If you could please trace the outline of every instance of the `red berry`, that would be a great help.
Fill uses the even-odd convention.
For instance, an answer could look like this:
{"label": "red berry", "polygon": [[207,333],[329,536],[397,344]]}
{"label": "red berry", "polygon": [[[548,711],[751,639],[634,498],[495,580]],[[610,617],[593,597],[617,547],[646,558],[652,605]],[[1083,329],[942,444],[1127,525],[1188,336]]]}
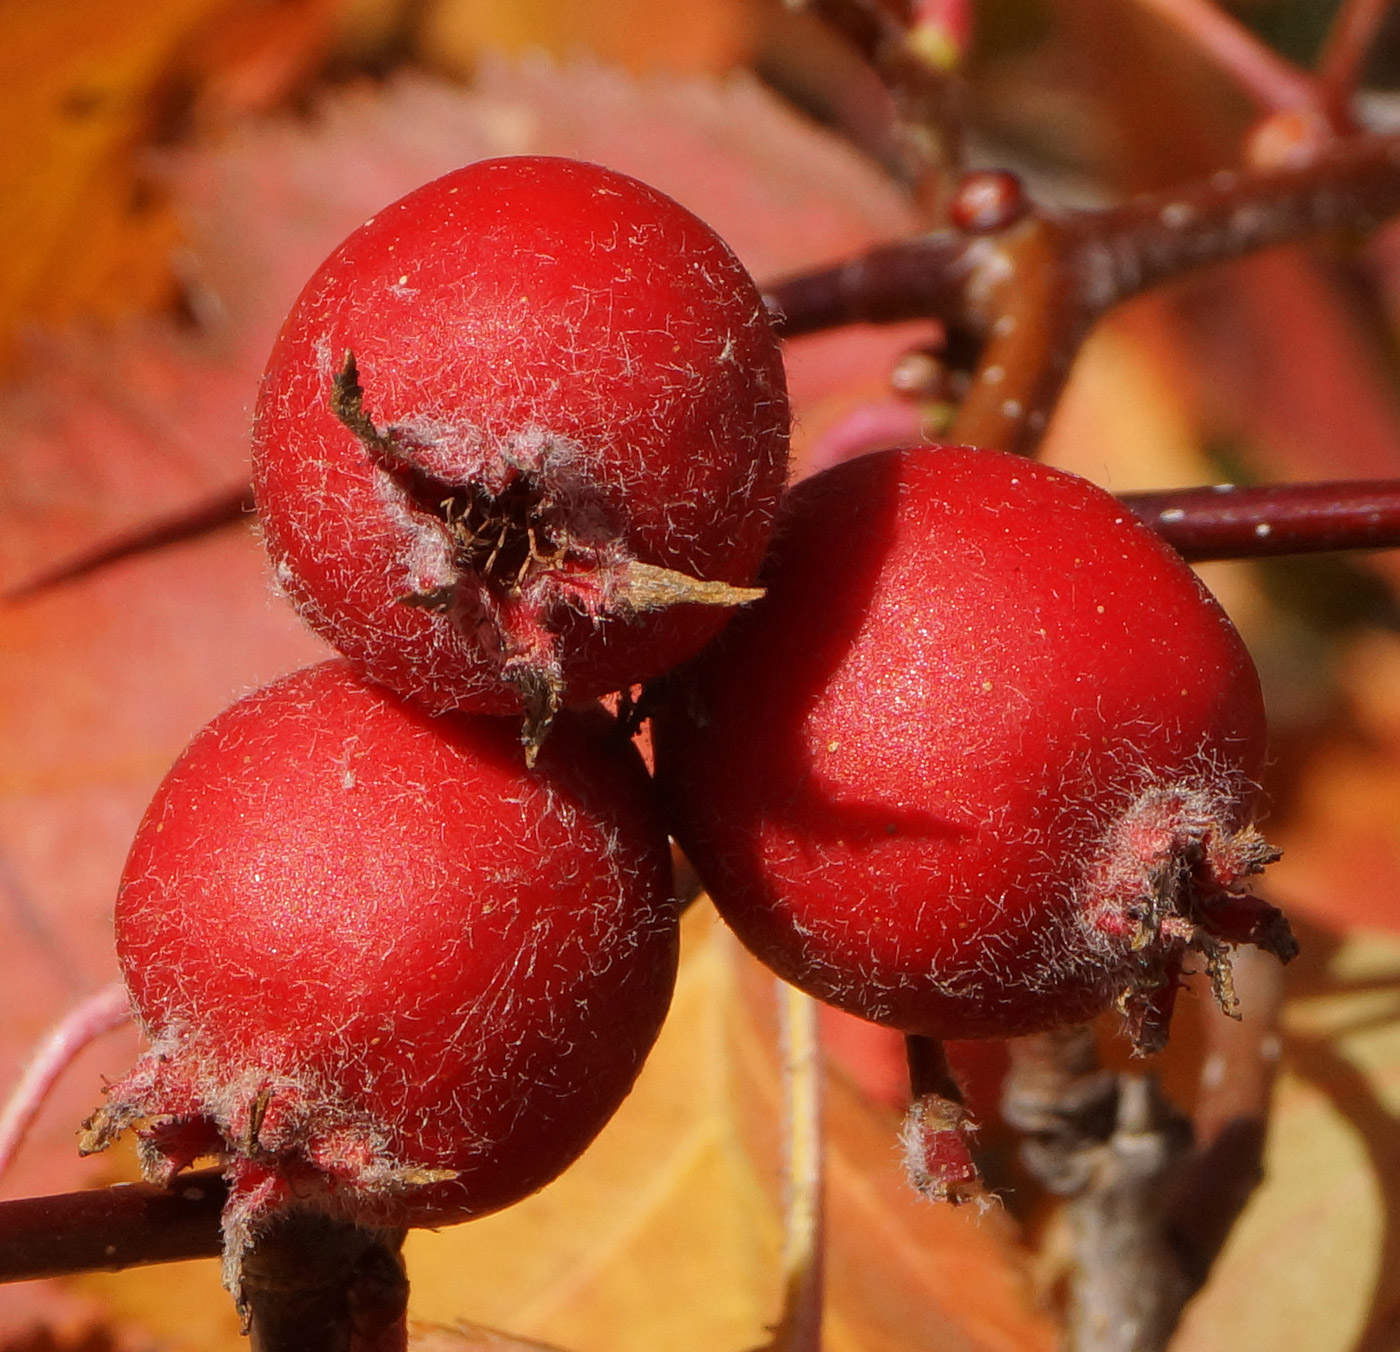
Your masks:
{"label": "red berry", "polygon": [[677,960],[676,910],[669,897],[669,856],[639,760],[604,716],[563,715],[534,773],[522,768],[509,723],[463,714],[434,719],[333,662],[293,675],[233,705],[195,739],[158,790],[133,844],[115,909],[121,966],[151,1047],[90,1125],[84,1148],[97,1149],[136,1123],[147,1174],[162,1181],[203,1154],[221,1155],[232,1186],[225,1222],[232,1286],[249,1232],[292,1202],[370,1225],[437,1225],[499,1209],[544,1185],[580,1153],[625,1097],[667,1011]]}
{"label": "red berry", "polygon": [[786,473],[787,403],[779,348],[758,292],[742,266],[710,228],[657,190],[598,166],[547,157],[480,161],[428,184],[378,214],[348,238],[309,281],[286,322],[268,364],[256,414],[254,471],[259,511],[280,582],[307,620],[370,676],[432,708],[527,713],[532,725],[545,725],[560,700],[578,704],[663,671],[701,648],[750,592]]}
{"label": "red berry", "polygon": [[780,523],[767,591],[681,679],[656,728],[657,766],[674,807],[674,830],[726,918],[757,956],[812,995],[904,1031],[954,1038],[1014,1035],[1086,1018],[1118,1000],[1143,1047],[1160,1043],[1185,955],[1200,951],[1223,999],[1230,999],[1224,943],[1254,942],[1289,956],[1292,940],[1278,911],[1241,893],[1243,881],[1274,855],[1248,823],[1266,747],[1257,675],[1237,633],[1189,568],[1112,497],[1079,478],[998,452],[941,449],[876,453],[830,470],[794,488]]}

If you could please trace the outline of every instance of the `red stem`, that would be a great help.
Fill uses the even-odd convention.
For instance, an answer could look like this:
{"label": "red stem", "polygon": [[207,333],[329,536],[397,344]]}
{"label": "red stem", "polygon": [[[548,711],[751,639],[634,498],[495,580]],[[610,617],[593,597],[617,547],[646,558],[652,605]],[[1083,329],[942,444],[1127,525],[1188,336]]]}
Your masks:
{"label": "red stem", "polygon": [[1350,100],[1362,75],[1365,61],[1391,6],[1391,0],[1344,0],[1334,18],[1318,65],[1316,78],[1321,102],[1335,120],[1349,115]]}
{"label": "red stem", "polygon": [[0,1178],[7,1171],[55,1083],[81,1052],[97,1038],[124,1025],[131,1017],[130,1001],[125,985],[118,981],[109,984],[81,1001],[67,1012],[34,1051],[20,1078],[0,1109]]}
{"label": "red stem", "polygon": [[1210,0],[1136,0],[1140,7],[1156,13],[1222,70],[1266,112],[1316,105],[1318,96],[1311,78],[1262,42],[1249,29]]}
{"label": "red stem", "polygon": [[1349,549],[1400,548],[1400,480],[1273,485],[1243,488],[1230,486],[1120,495],[1123,502],[1190,561],[1254,558]]}
{"label": "red stem", "polygon": [[226,1194],[225,1183],[216,1171],[183,1174],[170,1189],[139,1184],[0,1202],[0,1283],[132,1267],[202,1257],[217,1257],[222,1251],[220,1217]]}

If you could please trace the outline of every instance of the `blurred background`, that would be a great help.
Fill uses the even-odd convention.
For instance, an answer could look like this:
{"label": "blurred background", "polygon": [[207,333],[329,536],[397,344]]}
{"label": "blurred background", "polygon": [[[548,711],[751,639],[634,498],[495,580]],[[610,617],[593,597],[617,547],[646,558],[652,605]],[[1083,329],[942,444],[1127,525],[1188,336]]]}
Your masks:
{"label": "blurred background", "polygon": [[[249,411],[268,344],[302,280],[346,231],[412,186],[476,156],[539,151],[600,160],[656,184],[712,222],[761,281],[842,258],[926,224],[901,183],[891,100],[855,51],[810,13],[756,0],[0,0],[0,586],[8,588],[99,542],[236,492],[244,481]],[[1173,1346],[1201,1351],[1386,1349],[1400,1345],[1400,554],[1208,565],[1202,572],[1245,632],[1262,670],[1275,731],[1266,833],[1286,850],[1263,890],[1295,919],[1305,954],[1291,969],[1267,1177]],[[780,1106],[771,986],[739,957],[703,906],[692,911],[677,1012],[633,1100],[576,1171],[509,1215],[409,1241],[415,1315],[442,1325],[471,1320],[584,1352],[755,1347],[778,1312]],[[115,974],[108,915],[126,844],[149,794],[190,734],[234,697],[322,652],[272,594],[247,522],[0,607],[0,1079],[9,1083],[46,1026]],[[1393,227],[1221,266],[1123,308],[1090,335],[1045,442],[1045,457],[1119,491],[1210,483],[1400,476],[1400,232]],[[985,0],[947,7],[949,103],[973,165],[1013,167],[1047,203],[1089,206],[1238,166],[1259,111],[1243,90],[1148,0]],[[901,1191],[893,1136],[903,1084],[898,1041],[831,1017],[831,1349],[1051,1348],[1055,1273],[1043,1260],[1044,1207],[1016,1184],[1009,1140],[994,1122],[999,1049],[959,1052],[1006,1208],[980,1221],[918,1204]],[[213,1262],[0,1289],[0,1349],[222,1348],[242,1345]],[[798,470],[889,440],[892,367],[934,330],[918,324],[817,335],[790,345]],[[3,1192],[13,1197],[135,1177],[130,1155],[77,1160],[75,1128],[135,1053],[135,1035],[117,1034],[85,1055],[49,1106]],[[1228,10],[1281,55],[1310,67],[1338,9],[1331,0],[1234,0]],[[1377,128],[1400,123],[1400,17],[1383,23],[1365,72],[1365,115]],[[1199,1011],[1189,998],[1159,1072],[1189,1108],[1200,1073]]]}

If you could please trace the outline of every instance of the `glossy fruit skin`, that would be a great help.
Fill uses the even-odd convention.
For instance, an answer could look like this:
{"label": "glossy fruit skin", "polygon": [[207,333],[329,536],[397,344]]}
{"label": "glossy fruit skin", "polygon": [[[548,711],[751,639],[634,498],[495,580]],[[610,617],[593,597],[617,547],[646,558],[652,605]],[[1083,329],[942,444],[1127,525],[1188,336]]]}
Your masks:
{"label": "glossy fruit skin", "polygon": [[669,854],[640,761],[605,716],[564,715],[533,773],[523,769],[509,722],[476,716],[432,718],[335,661],[289,676],[234,705],[197,736],[156,793],[133,844],[115,910],[120,966],[151,1047],[88,1128],[87,1150],[138,1124],[147,1175],[162,1181],[201,1154],[221,1154],[233,1189],[225,1217],[232,1264],[261,1220],[292,1201],[369,1225],[438,1225],[502,1208],[547,1183],[581,1152],[626,1096],[668,1008],[677,962],[677,913],[670,896]]}
{"label": "glossy fruit skin", "polygon": [[[599,166],[541,156],[477,162],[420,188],[378,214],[343,242],[306,285],[278,337],[263,380],[255,418],[254,473],[260,520],[279,581],[304,618],[371,677],[435,710],[518,711],[543,680],[564,703],[580,703],[658,673],[700,649],[730,613],[717,605],[682,604],[653,609],[627,586],[633,561],[742,588],[757,572],[786,473],[787,401],[779,347],[755,284],[711,228],[655,189]],[[367,428],[392,442],[403,463],[389,465],[331,407],[347,354],[353,354]],[[510,538],[493,553],[499,528]]]}
{"label": "glossy fruit skin", "polygon": [[869,454],[797,485],[780,519],[766,596],[679,676],[655,725],[656,758],[677,837],[729,923],[758,957],[812,995],[902,1031],[952,1038],[1005,1037],[1089,1018],[1117,999],[1144,1049],[1161,1044],[1183,958],[1202,951],[1225,997],[1222,944],[1243,939],[1289,954],[1291,939],[1277,911],[1240,893],[1242,880],[1274,854],[1247,825],[1265,755],[1264,709],[1252,661],[1229,620],[1182,561],[1109,495],[1081,479],[1001,452],[925,448]]}

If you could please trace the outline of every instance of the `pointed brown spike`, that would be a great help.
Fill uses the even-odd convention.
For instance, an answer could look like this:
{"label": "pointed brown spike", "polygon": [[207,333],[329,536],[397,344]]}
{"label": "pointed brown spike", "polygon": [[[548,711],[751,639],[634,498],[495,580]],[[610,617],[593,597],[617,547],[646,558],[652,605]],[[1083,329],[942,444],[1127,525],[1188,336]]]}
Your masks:
{"label": "pointed brown spike", "polygon": [[634,611],[653,611],[680,604],[694,604],[728,607],[743,605],[761,599],[765,589],[738,587],[720,581],[704,581],[681,572],[633,560],[626,564],[618,590],[619,599]]}
{"label": "pointed brown spike", "polygon": [[352,349],[347,349],[340,369],[332,379],[330,405],[333,413],[359,440],[371,443],[379,443],[380,435],[363,411],[363,389],[359,382],[358,366]]}
{"label": "pointed brown spike", "polygon": [[524,705],[525,715],[521,733],[527,767],[533,769],[539,753],[561,704],[563,684],[557,672],[523,665],[506,677],[520,692]]}
{"label": "pointed brown spike", "polygon": [[413,466],[413,462],[400,445],[391,430],[380,432],[363,410],[363,389],[360,383],[357,361],[352,350],[347,348],[341,368],[332,379],[330,401],[331,412],[362,444],[375,459],[390,466]]}

